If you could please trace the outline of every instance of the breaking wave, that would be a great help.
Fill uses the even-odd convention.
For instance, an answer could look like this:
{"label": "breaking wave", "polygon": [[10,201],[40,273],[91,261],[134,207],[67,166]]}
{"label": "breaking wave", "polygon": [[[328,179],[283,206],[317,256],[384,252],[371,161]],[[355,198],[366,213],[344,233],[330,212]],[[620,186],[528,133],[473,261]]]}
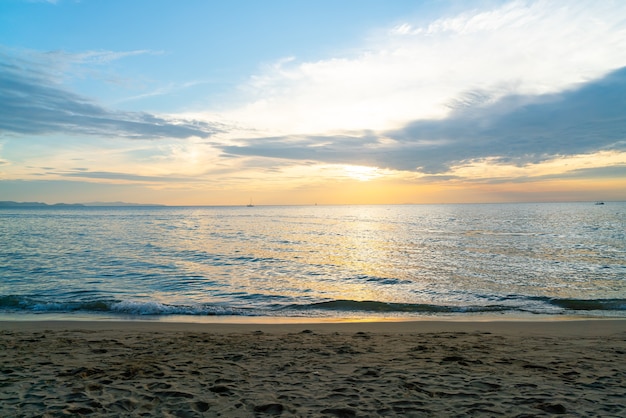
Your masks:
{"label": "breaking wave", "polygon": [[378,313],[382,312],[395,313],[452,313],[475,312],[493,312],[510,310],[510,307],[499,305],[477,306],[456,306],[425,304],[401,303],[394,303],[374,301],[334,300],[332,301],[322,302],[303,305],[293,305],[289,306],[290,309],[299,310],[318,310],[341,311],[357,311]]}
{"label": "breaking wave", "polygon": [[198,316],[322,316],[347,314],[353,312],[368,314],[405,314],[410,316],[436,314],[455,314],[521,312],[541,314],[565,314],[578,311],[593,311],[617,314],[626,311],[626,299],[575,299],[527,298],[540,303],[530,310],[526,304],[515,305],[501,304],[477,305],[446,305],[411,303],[395,303],[375,301],[333,300],[303,304],[277,305],[271,309],[242,308],[208,303],[188,304],[169,304],[151,300],[101,300],[79,301],[42,301],[35,298],[12,295],[0,296],[0,312],[9,313],[29,312],[34,313],[75,313],[75,312],[108,314],[118,316],[165,316],[169,315]]}
{"label": "breaking wave", "polygon": [[44,302],[26,297],[10,296],[0,296],[0,311],[10,312],[25,311],[35,313],[65,313],[74,312],[97,313],[106,313],[124,315],[201,315],[205,316],[218,315],[251,315],[252,313],[244,309],[224,307],[219,305],[207,304],[185,305],[167,304],[155,301],[111,300],[65,302]]}

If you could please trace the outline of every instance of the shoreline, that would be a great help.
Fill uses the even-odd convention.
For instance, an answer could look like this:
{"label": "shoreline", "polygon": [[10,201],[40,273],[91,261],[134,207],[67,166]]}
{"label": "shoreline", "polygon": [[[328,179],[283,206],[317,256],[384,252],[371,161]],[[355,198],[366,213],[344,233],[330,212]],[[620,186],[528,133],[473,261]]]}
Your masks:
{"label": "shoreline", "polygon": [[399,322],[558,322],[581,321],[626,321],[626,316],[593,314],[594,313],[550,314],[519,313],[511,314],[473,313],[435,315],[389,315],[369,313],[354,313],[349,315],[333,316],[283,316],[261,315],[182,315],[178,314],[160,315],[143,314],[139,315],[127,315],[85,312],[42,313],[26,312],[14,313],[0,312],[0,322],[31,322],[54,321],[77,322],[123,322],[214,324],[304,324],[327,323],[357,323],[380,322],[388,323]]}
{"label": "shoreline", "polygon": [[353,332],[364,331],[378,333],[468,332],[490,332],[502,334],[514,334],[575,335],[598,336],[607,335],[611,333],[626,332],[626,319],[580,319],[574,318],[530,321],[525,319],[445,320],[390,320],[320,321],[316,319],[303,321],[273,322],[269,321],[257,322],[177,322],[146,320],[73,320],[63,319],[41,320],[0,320],[0,330],[25,331],[33,332],[47,330],[113,330],[143,332],[153,331],[164,332],[246,333],[259,330],[270,333],[285,333],[296,332],[306,329],[322,332]]}

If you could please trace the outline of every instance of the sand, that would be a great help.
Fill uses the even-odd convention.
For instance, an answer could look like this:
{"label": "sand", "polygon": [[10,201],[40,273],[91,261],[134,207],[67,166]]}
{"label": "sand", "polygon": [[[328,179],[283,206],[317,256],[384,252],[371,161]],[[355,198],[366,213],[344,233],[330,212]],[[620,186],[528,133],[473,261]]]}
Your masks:
{"label": "sand", "polygon": [[148,322],[0,322],[0,416],[155,416],[206,417],[299,416],[357,417],[394,416],[580,416],[626,417],[626,320],[604,321],[509,322],[424,322],[261,325],[152,323]]}

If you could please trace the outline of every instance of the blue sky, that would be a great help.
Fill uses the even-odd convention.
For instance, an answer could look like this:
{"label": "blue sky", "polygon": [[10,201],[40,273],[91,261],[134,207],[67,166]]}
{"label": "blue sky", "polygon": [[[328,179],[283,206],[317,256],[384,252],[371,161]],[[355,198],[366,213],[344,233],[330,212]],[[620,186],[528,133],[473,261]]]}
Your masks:
{"label": "blue sky", "polygon": [[258,204],[452,202],[625,199],[626,187],[626,3],[619,1],[270,1],[58,0],[54,1],[4,0],[0,1],[0,200],[83,202],[105,200],[174,204],[242,204],[252,197]]}
{"label": "blue sky", "polygon": [[[64,81],[72,88],[97,97],[101,103],[130,110],[147,111],[176,111],[209,105],[219,107],[221,101],[230,101],[234,89],[263,67],[285,57],[295,57],[304,61],[317,60],[348,52],[381,23],[394,24],[400,16],[417,13],[426,6],[412,1],[272,1],[221,1],[187,0],[180,2],[169,0],[97,1],[37,1],[3,0],[1,21],[3,46],[65,55],[66,65],[77,65]],[[85,75],[85,67],[94,72],[92,76]],[[117,89],[114,80],[123,85]]]}

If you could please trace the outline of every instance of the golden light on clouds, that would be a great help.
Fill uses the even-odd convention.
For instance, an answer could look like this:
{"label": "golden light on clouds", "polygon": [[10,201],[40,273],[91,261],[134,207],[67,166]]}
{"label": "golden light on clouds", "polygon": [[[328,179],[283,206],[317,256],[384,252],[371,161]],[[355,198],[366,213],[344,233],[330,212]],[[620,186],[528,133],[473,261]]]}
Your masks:
{"label": "golden light on clouds", "polygon": [[488,158],[480,161],[476,161],[452,168],[450,174],[463,178],[475,180],[504,178],[537,177],[556,175],[562,175],[565,173],[574,171],[620,165],[626,166],[626,152],[608,151],[603,151],[595,153],[554,158],[549,160],[538,163],[530,163],[522,165],[517,165],[500,163],[496,158]]}

